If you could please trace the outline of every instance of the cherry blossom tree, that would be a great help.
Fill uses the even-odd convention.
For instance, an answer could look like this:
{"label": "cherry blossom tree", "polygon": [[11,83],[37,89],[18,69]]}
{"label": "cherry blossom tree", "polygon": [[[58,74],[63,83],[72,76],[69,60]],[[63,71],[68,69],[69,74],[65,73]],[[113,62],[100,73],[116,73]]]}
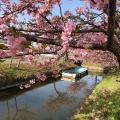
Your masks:
{"label": "cherry blossom tree", "polygon": [[[41,68],[60,59],[61,57],[65,56],[65,61],[68,57],[68,51],[72,49],[80,49],[79,54],[86,55],[86,51],[84,50],[89,50],[91,55],[95,54],[94,50],[95,51],[105,51],[109,52],[115,56],[120,66],[120,13],[119,9],[120,5],[120,0],[84,0],[85,7],[76,8],[76,12],[74,15],[70,10],[63,12],[62,9],[62,0],[18,0],[17,2],[13,2],[10,0],[0,0],[0,10],[2,15],[0,18],[0,40],[5,42],[0,44],[0,59],[6,58],[17,57],[23,56],[30,64],[37,66]],[[47,59],[42,63],[37,60],[42,60],[41,54],[55,54],[57,58],[51,59]],[[56,4],[59,8],[60,15],[54,15],[54,9],[53,9]],[[21,21],[19,20],[21,16],[30,16],[29,21],[25,20]],[[37,45],[33,45],[34,42]],[[39,54],[39,57],[36,55]],[[110,60],[111,59],[109,55]]]}

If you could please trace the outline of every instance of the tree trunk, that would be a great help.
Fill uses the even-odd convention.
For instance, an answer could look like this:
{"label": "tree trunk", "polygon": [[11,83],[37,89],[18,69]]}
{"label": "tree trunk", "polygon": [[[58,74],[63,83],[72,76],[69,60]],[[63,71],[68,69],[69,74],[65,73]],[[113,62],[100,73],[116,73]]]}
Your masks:
{"label": "tree trunk", "polygon": [[117,57],[118,64],[119,66],[119,70],[120,68],[120,57]]}
{"label": "tree trunk", "polygon": [[20,59],[19,62],[16,68],[18,68],[19,69],[21,61]]}
{"label": "tree trunk", "polygon": [[113,47],[114,43],[114,39],[115,25],[115,21],[116,7],[116,0],[109,0],[109,7],[108,12],[109,10],[108,15],[108,40],[107,44],[108,50],[111,49],[113,49],[114,45]]}
{"label": "tree trunk", "polygon": [[9,68],[13,68],[12,67],[13,58],[12,57],[9,65]]}

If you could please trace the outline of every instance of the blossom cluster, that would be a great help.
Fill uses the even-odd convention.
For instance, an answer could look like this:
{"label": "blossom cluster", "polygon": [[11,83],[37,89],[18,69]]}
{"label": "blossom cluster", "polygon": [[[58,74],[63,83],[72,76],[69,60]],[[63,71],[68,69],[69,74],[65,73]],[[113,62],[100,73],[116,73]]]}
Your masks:
{"label": "blossom cluster", "polygon": [[[11,0],[0,0],[0,10],[1,14],[0,19],[0,40],[4,41],[4,45],[0,43],[0,58],[2,59],[6,57],[11,57],[20,58],[22,55],[24,59],[32,65],[36,66],[42,71],[48,65],[52,64],[51,70],[54,76],[58,77],[60,75],[54,64],[58,59],[59,61],[62,56],[67,63],[68,57],[65,53],[74,54],[72,55],[76,60],[83,59],[88,60],[88,56],[93,62],[96,61],[102,64],[102,61],[108,61],[107,57],[109,57],[109,63],[113,63],[117,60],[113,57],[108,52],[105,58],[99,56],[105,53],[98,51],[91,51],[91,49],[98,49],[96,45],[102,45],[103,48],[100,47],[101,50],[105,49],[107,49],[108,33],[107,35],[108,27],[109,14],[105,14],[109,11],[106,9],[110,1],[111,0],[84,0],[85,7],[78,7],[75,9],[76,13],[74,15],[70,10],[62,11],[62,0],[18,0],[14,2]],[[117,0],[116,8],[115,21],[115,32],[114,39],[116,39],[115,45],[117,49],[120,44],[119,35],[119,31],[120,21],[120,11],[119,13],[120,1]],[[48,53],[52,53],[57,57],[50,59],[48,58],[44,59],[41,54],[45,54]],[[70,45],[76,47],[87,49],[86,51],[82,49],[78,51],[70,51]],[[43,74],[37,74],[37,78],[43,82],[47,77]],[[30,83],[20,87],[28,88],[35,81],[31,79]],[[54,10],[55,6],[58,6],[60,13],[55,15]],[[64,65],[59,66],[64,69],[67,67]],[[38,58],[36,54],[40,54]],[[117,51],[113,54],[116,55]],[[49,45],[53,43],[55,45]],[[57,46],[59,46],[59,51]],[[93,60],[93,55],[95,57]],[[35,43],[35,45],[31,45]],[[74,44],[70,44],[73,42]],[[29,43],[26,42],[31,42]]]}
{"label": "blossom cluster", "polygon": [[98,9],[99,10],[104,9],[106,3],[107,5],[109,1],[110,0],[103,0],[105,1],[99,0],[95,0],[93,1],[97,4],[94,4],[91,0],[90,3],[90,7],[93,8]]}
{"label": "blossom cluster", "polygon": [[35,76],[39,79],[37,80],[45,81],[46,77],[46,75],[44,74],[38,74]]}
{"label": "blossom cluster", "polygon": [[32,84],[35,84],[35,79],[33,79],[29,81],[30,82],[24,85],[20,85],[19,87],[21,90],[25,88],[29,88]]}
{"label": "blossom cluster", "polygon": [[69,21],[65,23],[64,32],[63,31],[61,37],[63,41],[62,44],[63,48],[66,49],[69,47],[70,37],[70,36],[73,30],[74,32],[76,28],[76,23],[72,21]]}

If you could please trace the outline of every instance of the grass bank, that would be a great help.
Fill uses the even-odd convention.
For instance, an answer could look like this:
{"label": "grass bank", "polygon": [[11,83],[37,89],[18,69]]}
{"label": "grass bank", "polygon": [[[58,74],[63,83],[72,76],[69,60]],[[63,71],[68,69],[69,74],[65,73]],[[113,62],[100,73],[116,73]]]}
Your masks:
{"label": "grass bank", "polygon": [[35,78],[35,77],[37,73],[41,74],[42,73],[46,73],[47,75],[47,79],[49,76],[50,74],[51,76],[51,71],[52,71],[51,67],[54,66],[56,67],[58,71],[61,71],[60,65],[62,64],[66,65],[66,68],[70,68],[74,66],[76,66],[72,63],[65,63],[60,62],[56,63],[52,65],[47,66],[43,69],[41,69],[35,66],[31,66],[27,63],[21,63],[18,70],[17,65],[19,63],[12,63],[12,65],[10,69],[9,67],[9,63],[1,63],[0,66],[0,90],[3,89],[11,87],[9,86],[13,87],[17,85],[21,84],[25,82],[27,82],[31,79]]}
{"label": "grass bank", "polygon": [[79,110],[77,114],[72,118],[70,119],[75,120],[120,120],[120,80],[120,70],[116,70],[114,69],[112,70],[104,76],[104,78],[97,86],[89,97],[90,98],[87,98],[84,104]]}

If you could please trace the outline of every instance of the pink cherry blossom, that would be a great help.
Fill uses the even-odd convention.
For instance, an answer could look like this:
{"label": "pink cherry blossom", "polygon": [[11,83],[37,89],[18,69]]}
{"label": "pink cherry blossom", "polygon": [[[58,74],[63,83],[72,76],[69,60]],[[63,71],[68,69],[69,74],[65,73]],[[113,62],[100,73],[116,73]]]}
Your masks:
{"label": "pink cherry blossom", "polygon": [[38,10],[40,14],[44,13],[45,11],[49,10],[49,6],[45,5],[44,5],[42,6],[41,6]]}
{"label": "pink cherry blossom", "polygon": [[30,84],[25,84],[24,86],[25,88],[29,88],[30,86]]}
{"label": "pink cherry blossom", "polygon": [[26,55],[25,58],[27,58],[28,61],[32,61],[35,57],[36,56],[30,55]]}
{"label": "pink cherry blossom", "polygon": [[45,81],[46,77],[46,75],[44,74],[37,74],[36,76],[39,80],[44,81]]}
{"label": "pink cherry blossom", "polygon": [[4,58],[4,57],[8,56],[8,52],[1,49],[0,50],[0,58]]}
{"label": "pink cherry blossom", "polygon": [[[62,32],[62,34],[61,38],[66,41],[70,41],[69,40],[68,36],[66,32]],[[71,31],[70,32],[71,34]]]}
{"label": "pink cherry blossom", "polygon": [[87,10],[85,7],[80,7],[82,8],[76,8],[76,13],[79,14],[85,13]]}
{"label": "pink cherry blossom", "polygon": [[22,90],[23,89],[23,85],[21,85],[18,87]]}
{"label": "pink cherry blossom", "polygon": [[69,11],[65,11],[64,14],[65,18],[72,16],[73,14],[68,10]]}
{"label": "pink cherry blossom", "polygon": [[[51,70],[55,76],[59,76],[59,72],[54,63],[62,57],[64,58],[64,61],[69,62],[69,57],[71,57],[74,61],[83,59],[85,61],[90,60],[93,62],[97,62],[101,64],[105,63],[109,61],[110,65],[113,64],[119,65],[115,61],[119,60],[120,56],[119,54],[120,38],[119,34],[120,18],[119,10],[120,4],[119,0],[117,0],[115,18],[115,26],[114,31],[115,35],[113,35],[115,41],[114,44],[114,49],[110,50],[112,47],[108,48],[109,39],[108,38],[109,31],[108,30],[110,14],[105,14],[107,12],[111,12],[111,8],[107,11],[107,7],[110,7],[109,3],[115,0],[84,0],[84,7],[80,7],[81,3],[77,5],[79,7],[74,8],[75,12],[68,10],[64,10],[62,5],[64,5],[64,0],[17,0],[13,3],[12,0],[0,0],[0,10],[1,14],[0,19],[0,41],[5,42],[6,46],[0,44],[0,58],[2,59],[6,57],[13,57],[18,58],[22,55],[25,60],[30,63],[30,65],[38,67],[41,71],[45,69],[47,65],[52,64]],[[46,54],[48,53],[57,56],[51,59],[42,57],[40,54]],[[28,84],[21,86],[20,85],[21,89],[30,87],[35,81],[31,79]],[[43,73],[38,73],[38,79],[43,81],[47,78]],[[54,7],[58,7],[57,11],[58,13],[54,12]],[[61,68],[65,69],[65,65],[61,66]],[[97,45],[103,46],[98,48]],[[67,57],[65,53],[69,53]],[[100,48],[100,50],[97,49]],[[115,50],[118,49],[118,51]],[[82,0],[77,0],[80,1]],[[105,56],[104,54],[105,51]]]}
{"label": "pink cherry blossom", "polygon": [[31,79],[33,80],[30,80],[30,84],[34,84],[35,83],[35,79]]}
{"label": "pink cherry blossom", "polygon": [[88,0],[84,0],[84,4],[88,4],[90,2]]}
{"label": "pink cherry blossom", "polygon": [[69,22],[66,22],[64,30],[64,32],[68,34],[69,36],[73,30],[74,31],[76,28],[76,23],[71,21],[67,21]]}
{"label": "pink cherry blossom", "polygon": [[0,25],[0,33],[4,32],[5,30],[6,32],[7,27],[4,25]]}

